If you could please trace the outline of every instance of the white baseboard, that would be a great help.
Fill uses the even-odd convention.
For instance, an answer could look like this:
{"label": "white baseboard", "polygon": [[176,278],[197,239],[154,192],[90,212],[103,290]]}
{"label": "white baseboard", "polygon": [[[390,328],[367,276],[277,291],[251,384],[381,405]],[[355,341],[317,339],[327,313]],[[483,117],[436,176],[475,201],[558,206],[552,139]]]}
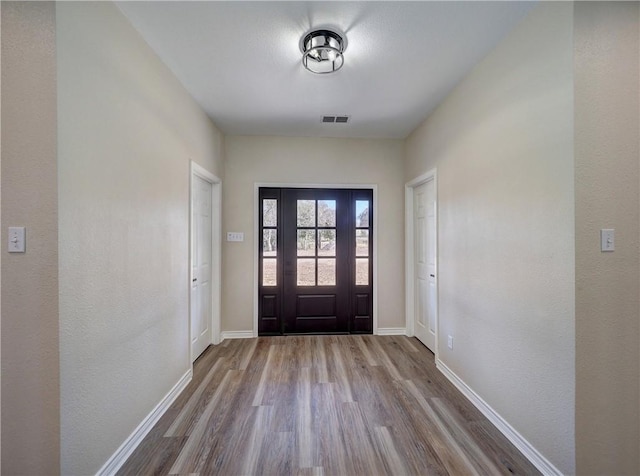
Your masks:
{"label": "white baseboard", "polygon": [[251,338],[255,337],[253,333],[253,331],[223,331],[221,335],[221,340],[223,341],[226,339],[242,339]]}
{"label": "white baseboard", "polygon": [[406,328],[378,328],[377,331],[377,335],[383,336],[398,335],[407,335],[407,333]]}
{"label": "white baseboard", "polygon": [[189,383],[192,378],[192,369],[189,369],[179,380],[167,394],[146,417],[108,460],[96,474],[96,476],[105,476],[114,475],[138,446],[160,418],[166,411]]}
{"label": "white baseboard", "polygon": [[501,416],[477,394],[459,377],[440,360],[436,359],[436,367],[462,392],[464,396],[480,410],[491,422],[532,464],[536,466],[539,471],[546,476],[562,476],[563,473],[559,470],[550,462],[520,434]]}

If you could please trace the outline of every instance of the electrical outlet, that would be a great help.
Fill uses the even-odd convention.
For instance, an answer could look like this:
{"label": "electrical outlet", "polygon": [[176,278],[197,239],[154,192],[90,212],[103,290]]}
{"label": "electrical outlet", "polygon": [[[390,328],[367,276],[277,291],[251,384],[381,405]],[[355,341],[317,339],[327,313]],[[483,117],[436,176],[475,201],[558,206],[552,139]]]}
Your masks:
{"label": "electrical outlet", "polygon": [[447,345],[449,349],[453,349],[453,337],[452,335],[448,335],[448,340]]}

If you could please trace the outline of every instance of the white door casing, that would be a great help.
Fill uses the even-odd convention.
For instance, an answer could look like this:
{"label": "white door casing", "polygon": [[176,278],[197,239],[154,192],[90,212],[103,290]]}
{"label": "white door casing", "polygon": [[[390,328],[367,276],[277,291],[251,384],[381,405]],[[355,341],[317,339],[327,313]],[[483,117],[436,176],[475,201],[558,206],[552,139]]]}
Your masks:
{"label": "white door casing", "polygon": [[428,184],[422,184],[414,189],[414,212],[413,216],[414,224],[414,279],[415,287],[414,310],[414,335],[432,350],[428,326],[428,290],[427,267],[427,241],[426,237],[427,233],[427,190]]}
{"label": "white door casing", "polygon": [[191,166],[191,234],[190,257],[190,312],[189,337],[190,353],[192,362],[212,343],[219,343],[220,295],[220,180],[192,161]]}
{"label": "white door casing", "polygon": [[437,251],[436,242],[437,238],[436,231],[436,215],[435,182],[432,180],[427,183],[428,190],[427,195],[426,248],[426,270],[428,286],[427,304],[429,344],[426,344],[433,352],[435,348],[436,332],[437,305],[436,270],[436,257]]}
{"label": "white door casing", "polygon": [[417,178],[406,185],[406,260],[407,270],[406,313],[408,335],[414,335],[437,355],[437,334],[438,330],[437,313],[437,225],[436,172],[432,171]]}

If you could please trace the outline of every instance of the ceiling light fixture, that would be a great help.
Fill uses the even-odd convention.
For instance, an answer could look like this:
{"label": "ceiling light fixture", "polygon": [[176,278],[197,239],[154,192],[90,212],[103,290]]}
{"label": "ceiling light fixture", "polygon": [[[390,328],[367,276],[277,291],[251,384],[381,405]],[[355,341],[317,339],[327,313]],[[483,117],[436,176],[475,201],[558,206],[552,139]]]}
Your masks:
{"label": "ceiling light fixture", "polygon": [[301,48],[303,55],[302,62],[305,68],[310,71],[317,74],[325,74],[337,71],[343,66],[344,60],[343,53],[345,49],[346,45],[342,36],[333,31],[324,29],[312,31],[303,37]]}

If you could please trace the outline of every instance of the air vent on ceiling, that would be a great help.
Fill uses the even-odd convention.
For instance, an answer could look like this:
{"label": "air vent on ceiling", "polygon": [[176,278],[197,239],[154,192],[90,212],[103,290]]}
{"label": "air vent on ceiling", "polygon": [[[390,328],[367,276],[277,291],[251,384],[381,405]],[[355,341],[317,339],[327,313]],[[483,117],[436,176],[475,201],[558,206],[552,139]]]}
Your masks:
{"label": "air vent on ceiling", "polygon": [[345,124],[349,122],[350,116],[323,116],[322,119],[322,123],[338,123]]}

